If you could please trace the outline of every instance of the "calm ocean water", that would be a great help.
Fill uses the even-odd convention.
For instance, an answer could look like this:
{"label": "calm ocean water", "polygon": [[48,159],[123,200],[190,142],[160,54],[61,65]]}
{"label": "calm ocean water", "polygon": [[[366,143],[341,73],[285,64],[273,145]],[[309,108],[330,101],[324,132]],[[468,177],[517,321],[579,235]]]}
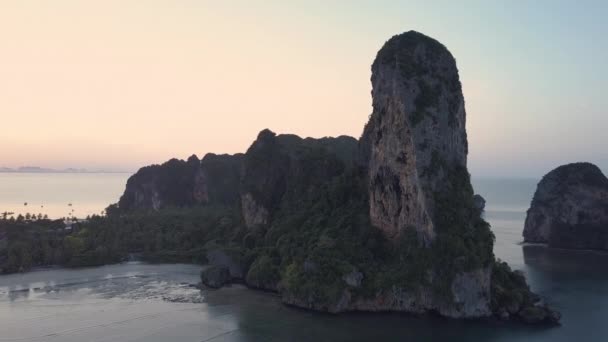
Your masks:
{"label": "calm ocean water", "polygon": [[[549,328],[499,322],[466,321],[398,314],[361,314],[331,315],[308,312],[283,306],[274,295],[234,286],[215,291],[200,291],[190,286],[198,282],[199,265],[150,265],[133,263],[75,270],[53,269],[0,277],[0,341],[299,341],[553,341],[608,341],[608,254],[588,251],[549,250],[541,246],[520,246],[524,217],[537,181],[532,179],[508,180],[474,180],[475,190],[487,199],[486,218],[492,225],[496,236],[495,254],[526,274],[532,288],[563,313],[562,326]],[[117,200],[129,175],[113,174],[44,174],[0,174],[0,210],[19,210],[25,201],[44,204],[48,214],[54,216],[64,216],[70,201],[78,216],[99,212],[108,204]]]}
{"label": "calm ocean water", "polygon": [[41,213],[53,218],[67,217],[71,215],[81,218],[94,214],[100,214],[109,204],[117,202],[125,187],[127,179],[132,174],[126,173],[0,173],[0,212],[14,212],[15,215],[28,213],[37,214]]}

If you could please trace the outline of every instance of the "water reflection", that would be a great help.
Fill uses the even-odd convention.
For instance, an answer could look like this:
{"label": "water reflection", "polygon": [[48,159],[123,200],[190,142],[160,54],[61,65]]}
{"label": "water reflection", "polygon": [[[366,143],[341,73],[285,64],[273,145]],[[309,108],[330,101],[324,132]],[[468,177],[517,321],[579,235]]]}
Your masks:
{"label": "water reflection", "polygon": [[522,245],[524,260],[526,265],[539,271],[550,273],[553,275],[570,275],[575,274],[579,277],[608,280],[608,252],[584,250],[571,250],[548,248],[542,245]]}
{"label": "water reflection", "polygon": [[608,316],[608,253],[595,251],[551,249],[540,245],[523,245],[522,249],[526,268],[527,277],[531,287],[547,300],[552,305],[562,312],[562,334],[558,337],[562,340],[572,340],[583,337],[589,341],[605,341],[608,336],[608,327],[605,323]]}
{"label": "water reflection", "polygon": [[413,315],[393,313],[356,313],[335,315],[316,313],[282,305],[276,295],[248,290],[240,286],[234,286],[216,291],[210,291],[207,295],[207,310],[212,317],[225,317],[233,320],[239,328],[218,338],[218,341],[370,341],[374,340],[393,341],[413,340],[418,341],[445,341],[449,340],[466,341],[482,341],[526,340],[532,336],[540,335],[557,328],[528,326],[509,322],[449,319],[428,315]]}
{"label": "water reflection", "polygon": [[499,341],[506,337],[526,337],[547,330],[510,323],[453,320],[436,317],[398,314],[355,314],[335,315],[315,313],[284,306],[277,295],[249,290],[242,286],[235,285],[219,290],[200,290],[192,286],[197,283],[200,267],[189,265],[161,265],[125,264],[83,270],[81,279],[75,271],[57,269],[0,277],[0,285],[8,295],[0,297],[0,318],[3,322],[0,333],[3,338],[19,338],[26,341],[122,341],[199,341],[207,339],[222,341],[367,341],[379,338],[388,341],[410,339],[419,340],[442,341],[458,336],[458,340],[486,340]]}

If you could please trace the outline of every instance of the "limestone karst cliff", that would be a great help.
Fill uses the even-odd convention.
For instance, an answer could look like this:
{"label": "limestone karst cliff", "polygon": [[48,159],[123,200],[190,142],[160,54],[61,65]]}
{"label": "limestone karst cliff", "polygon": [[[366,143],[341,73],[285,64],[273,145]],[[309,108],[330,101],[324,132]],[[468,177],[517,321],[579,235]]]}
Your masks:
{"label": "limestone karst cliff", "polygon": [[172,159],[160,165],[153,165],[142,168],[128,180],[125,191],[121,197],[118,204],[122,211],[137,210],[157,210],[169,207],[184,207],[211,203],[231,205],[239,200],[239,191],[240,173],[243,155],[239,154],[233,155],[217,155],[209,153],[200,161],[194,154],[186,161]]}
{"label": "limestone karst cliff", "polygon": [[[136,208],[158,211],[171,206],[201,207],[220,203],[241,218],[241,222],[231,221],[230,230],[211,244],[200,240],[200,245],[228,249],[244,275],[243,280],[250,286],[279,292],[285,303],[309,309],[332,312],[355,311],[400,311],[420,313],[433,312],[455,318],[496,316],[541,321],[555,321],[559,318],[532,294],[521,274],[511,271],[506,264],[496,262],[492,251],[494,236],[475,202],[467,166],[467,139],[464,100],[454,57],[441,43],[417,32],[411,31],[393,37],[383,45],[372,66],[372,95],[373,111],[359,141],[350,137],[303,139],[293,135],[279,135],[264,129],[244,155],[228,156],[211,172],[193,156],[186,162],[173,160],[163,165],[144,168],[130,179],[118,208],[124,213]],[[203,280],[213,284],[221,283],[223,279],[212,279],[206,273]],[[227,272],[218,270],[218,276]]]}
{"label": "limestone karst cliff", "polygon": [[370,215],[373,224],[384,231],[390,237],[395,237],[412,228],[417,230],[418,238],[429,244],[435,236],[435,211],[440,209],[434,195],[450,185],[452,174],[461,169],[466,171],[467,139],[465,126],[466,116],[461,86],[455,61],[449,51],[440,43],[417,32],[409,32],[392,38],[380,50],[372,66],[372,84],[373,112],[362,136],[370,182]]}
{"label": "limestone karst cliff", "polygon": [[241,203],[242,213],[245,223],[249,227],[269,224],[272,217],[276,211],[281,209],[281,205],[290,205],[323,184],[344,172],[345,168],[352,164],[357,150],[357,142],[354,138],[346,137],[315,139],[303,139],[294,135],[278,135],[266,129],[260,133],[245,155],[242,171],[241,188]]}
{"label": "limestone karst cliff", "polygon": [[552,247],[582,249],[608,249],[608,180],[597,166],[589,163],[574,163],[561,166],[546,174],[539,183],[530,207],[527,213],[523,235],[526,242],[546,243]]}

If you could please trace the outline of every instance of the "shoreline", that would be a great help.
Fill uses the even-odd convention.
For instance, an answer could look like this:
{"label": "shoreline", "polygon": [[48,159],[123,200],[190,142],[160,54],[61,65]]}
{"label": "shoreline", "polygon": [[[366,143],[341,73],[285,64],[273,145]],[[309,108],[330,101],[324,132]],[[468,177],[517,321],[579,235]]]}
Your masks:
{"label": "shoreline", "polygon": [[[413,318],[430,319],[448,322],[464,322],[484,325],[488,324],[504,326],[525,327],[535,328],[541,330],[546,330],[561,327],[561,323],[548,323],[535,324],[527,323],[523,321],[510,319],[504,320],[492,315],[481,317],[463,317],[459,318],[444,316],[432,310],[424,312],[415,312],[395,310],[348,310],[337,312],[326,311],[294,305],[283,301],[280,292],[256,287],[248,285],[244,279],[236,279],[219,288],[214,288],[206,286],[200,282],[188,284],[189,286],[200,290],[214,292],[233,288],[239,288],[243,290],[270,295],[278,300],[281,306],[303,313],[312,313],[316,315],[328,317],[371,316],[401,316]],[[79,271],[87,269],[103,268],[107,266],[134,265],[181,265],[207,267],[213,265],[182,262],[150,262],[142,260],[137,260],[91,266],[82,266],[72,267],[57,265],[35,267],[27,271],[22,272],[6,273],[0,274],[0,277],[7,276],[24,275],[30,273],[34,273],[57,270],[72,271]],[[20,289],[19,291],[25,291],[28,289]]]}

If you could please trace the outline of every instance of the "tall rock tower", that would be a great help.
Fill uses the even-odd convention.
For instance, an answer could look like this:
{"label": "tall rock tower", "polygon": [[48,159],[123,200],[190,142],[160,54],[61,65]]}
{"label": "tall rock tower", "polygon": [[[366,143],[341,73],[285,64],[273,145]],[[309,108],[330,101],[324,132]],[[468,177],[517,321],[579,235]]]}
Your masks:
{"label": "tall rock tower", "polygon": [[436,234],[436,215],[438,198],[442,192],[449,191],[451,173],[458,169],[466,172],[467,140],[465,125],[466,116],[462,91],[455,60],[449,51],[439,42],[418,32],[411,31],[395,36],[388,40],[379,52],[372,66],[372,81],[373,112],[363,134],[361,141],[363,159],[368,168],[369,183],[370,213],[372,223],[393,240],[409,229],[414,229],[420,242],[426,245],[431,244]]}

